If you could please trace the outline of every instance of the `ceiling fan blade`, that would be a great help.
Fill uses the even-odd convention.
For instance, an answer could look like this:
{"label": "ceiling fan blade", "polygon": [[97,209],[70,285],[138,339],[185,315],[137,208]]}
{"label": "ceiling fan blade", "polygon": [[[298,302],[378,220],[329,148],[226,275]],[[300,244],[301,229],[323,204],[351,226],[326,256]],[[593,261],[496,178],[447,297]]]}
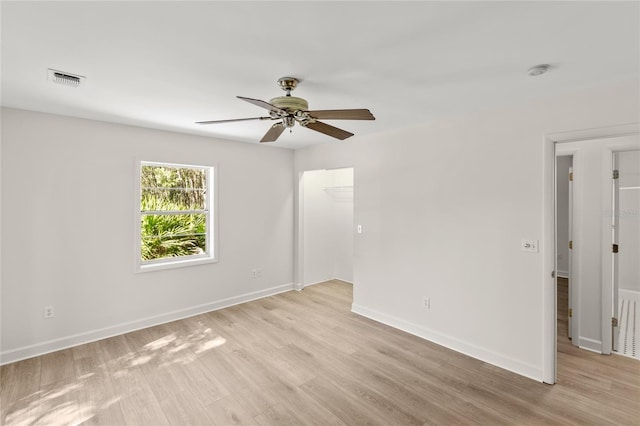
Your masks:
{"label": "ceiling fan blade", "polygon": [[372,114],[368,109],[342,109],[340,110],[324,110],[306,111],[312,118],[319,119],[334,119],[357,120],[375,120],[375,118]]}
{"label": "ceiling fan blade", "polygon": [[265,101],[249,98],[238,96],[236,97],[260,107],[267,109],[267,110],[281,114],[286,114],[288,113],[284,110],[279,108]]}
{"label": "ceiling fan blade", "polygon": [[354,134],[322,122],[317,121],[315,122],[306,123],[306,127],[319,132],[333,137],[338,139],[343,140],[354,135]]}
{"label": "ceiling fan blade", "polygon": [[282,134],[285,129],[285,127],[281,121],[280,123],[276,123],[271,126],[271,127],[263,137],[260,141],[261,143],[266,142],[272,142],[276,141],[281,134]]}
{"label": "ceiling fan blade", "polygon": [[231,119],[221,120],[203,121],[197,122],[194,124],[211,124],[224,123],[242,121],[257,120],[261,120],[274,119],[271,117],[257,117],[253,118],[249,118]]}

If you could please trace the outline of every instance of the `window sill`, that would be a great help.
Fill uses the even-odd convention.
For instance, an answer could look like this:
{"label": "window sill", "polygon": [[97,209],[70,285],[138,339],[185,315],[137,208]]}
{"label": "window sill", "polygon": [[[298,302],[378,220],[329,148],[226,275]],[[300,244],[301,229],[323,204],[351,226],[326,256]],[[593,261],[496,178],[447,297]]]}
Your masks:
{"label": "window sill", "polygon": [[180,268],[212,263],[217,263],[217,258],[207,256],[205,257],[201,257],[185,259],[165,261],[154,263],[137,264],[135,273],[141,273]]}

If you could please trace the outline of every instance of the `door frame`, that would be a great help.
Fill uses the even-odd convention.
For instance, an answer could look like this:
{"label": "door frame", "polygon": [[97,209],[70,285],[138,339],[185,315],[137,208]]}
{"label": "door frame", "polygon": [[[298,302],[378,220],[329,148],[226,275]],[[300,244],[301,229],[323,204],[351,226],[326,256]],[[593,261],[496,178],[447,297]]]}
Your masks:
{"label": "door frame", "polygon": [[543,198],[542,203],[543,229],[542,250],[543,254],[541,276],[543,304],[543,340],[542,344],[543,368],[543,382],[550,384],[557,383],[557,281],[556,277],[557,263],[555,223],[556,169],[556,143],[632,135],[640,134],[640,127],[638,123],[631,123],[622,125],[592,129],[547,134],[543,136]]}

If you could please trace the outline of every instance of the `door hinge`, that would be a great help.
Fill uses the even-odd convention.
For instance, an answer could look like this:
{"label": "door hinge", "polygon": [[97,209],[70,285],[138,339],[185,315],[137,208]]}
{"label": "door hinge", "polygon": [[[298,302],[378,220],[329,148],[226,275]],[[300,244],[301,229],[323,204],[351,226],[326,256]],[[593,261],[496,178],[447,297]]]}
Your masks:
{"label": "door hinge", "polygon": [[573,172],[570,172],[569,175],[569,181],[573,181]]}
{"label": "door hinge", "polygon": [[613,179],[619,179],[619,170],[613,170]]}
{"label": "door hinge", "polygon": [[618,319],[614,317],[611,318],[611,323],[612,327],[618,327]]}
{"label": "door hinge", "polygon": [[613,253],[617,253],[619,252],[619,248],[618,244],[613,244],[612,247],[612,251]]}
{"label": "door hinge", "polygon": [[569,249],[573,249],[573,242],[574,241],[570,240],[568,245]]}
{"label": "door hinge", "polygon": [[572,308],[569,308],[568,311],[568,317],[571,318],[572,318],[573,314],[572,316]]}

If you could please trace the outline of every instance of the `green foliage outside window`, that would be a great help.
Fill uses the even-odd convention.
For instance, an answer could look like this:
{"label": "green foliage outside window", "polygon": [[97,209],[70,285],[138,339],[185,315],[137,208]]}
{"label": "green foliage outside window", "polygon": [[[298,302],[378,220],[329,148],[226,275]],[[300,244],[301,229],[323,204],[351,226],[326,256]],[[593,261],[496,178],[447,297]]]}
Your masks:
{"label": "green foliage outside window", "polygon": [[145,261],[164,258],[194,255],[206,253],[207,213],[207,174],[205,169],[195,168],[148,165],[141,166],[141,259]]}

